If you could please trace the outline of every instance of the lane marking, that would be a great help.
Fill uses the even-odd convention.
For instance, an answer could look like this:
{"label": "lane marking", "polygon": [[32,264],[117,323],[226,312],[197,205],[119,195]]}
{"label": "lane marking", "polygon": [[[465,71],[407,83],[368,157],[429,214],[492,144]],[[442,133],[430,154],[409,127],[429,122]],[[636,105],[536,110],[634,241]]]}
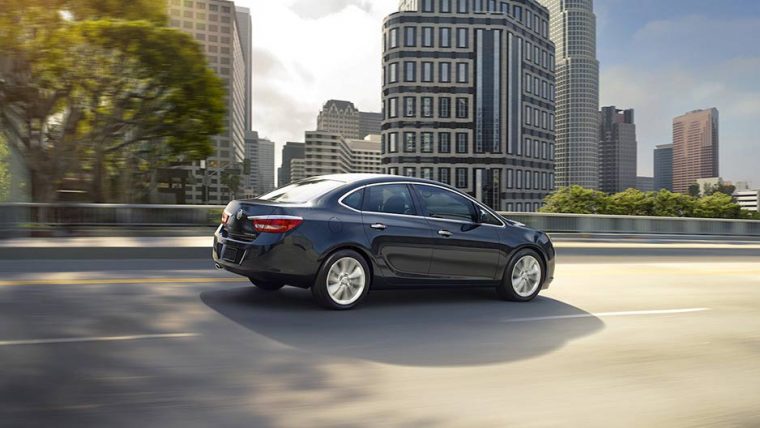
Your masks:
{"label": "lane marking", "polygon": [[208,283],[224,283],[245,282],[245,278],[212,278],[134,278],[112,279],[64,279],[20,280],[0,281],[0,287],[43,285],[108,285],[123,284],[127,285],[132,284],[158,284],[191,283],[199,284]]}
{"label": "lane marking", "polygon": [[593,313],[566,315],[518,318],[504,320],[503,322],[509,323],[530,322],[534,321],[555,320],[569,319],[586,318],[624,317],[631,316],[662,315],[692,313],[710,311],[710,308],[688,308],[686,309],[654,310],[638,311],[613,312]]}
{"label": "lane marking", "polygon": [[105,342],[128,341],[154,339],[162,339],[185,338],[200,336],[196,333],[171,333],[169,334],[135,335],[125,336],[112,336],[90,337],[67,338],[47,339],[21,340],[0,341],[0,346],[40,345],[51,344],[83,343],[92,342]]}

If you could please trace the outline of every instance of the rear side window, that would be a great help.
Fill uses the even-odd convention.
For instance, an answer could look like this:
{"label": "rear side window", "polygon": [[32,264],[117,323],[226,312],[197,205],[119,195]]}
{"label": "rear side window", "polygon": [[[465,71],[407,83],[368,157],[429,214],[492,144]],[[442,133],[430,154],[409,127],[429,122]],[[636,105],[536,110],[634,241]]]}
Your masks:
{"label": "rear side window", "polygon": [[392,214],[416,215],[416,211],[412,199],[411,193],[407,185],[403,184],[391,184],[387,185],[372,186],[365,189],[365,194],[363,206],[365,212],[372,212]]}
{"label": "rear side window", "polygon": [[319,180],[310,180],[292,184],[259,197],[258,199],[267,201],[287,203],[303,203],[308,202],[333,190],[345,184],[344,182],[333,180],[321,179]]}
{"label": "rear side window", "polygon": [[364,189],[359,190],[354,192],[349,195],[342,200],[342,203],[347,206],[356,210],[360,211],[362,208]]}

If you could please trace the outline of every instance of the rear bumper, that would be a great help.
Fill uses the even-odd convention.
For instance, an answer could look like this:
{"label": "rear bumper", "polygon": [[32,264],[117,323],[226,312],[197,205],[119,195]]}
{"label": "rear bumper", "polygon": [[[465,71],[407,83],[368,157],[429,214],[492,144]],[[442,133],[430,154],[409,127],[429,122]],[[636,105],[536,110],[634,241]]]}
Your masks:
{"label": "rear bumper", "polygon": [[262,236],[251,242],[245,242],[229,238],[221,227],[214,234],[212,257],[214,262],[221,268],[228,271],[251,279],[254,283],[257,281],[282,284],[304,288],[310,287],[319,267],[315,255],[302,245],[298,245],[298,237],[291,235],[274,235]]}

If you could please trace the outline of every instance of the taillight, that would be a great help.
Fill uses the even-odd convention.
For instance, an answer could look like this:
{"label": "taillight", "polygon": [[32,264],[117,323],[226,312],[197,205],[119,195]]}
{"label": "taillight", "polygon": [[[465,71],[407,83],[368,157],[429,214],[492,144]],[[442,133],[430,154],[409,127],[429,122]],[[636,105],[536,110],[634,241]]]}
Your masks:
{"label": "taillight", "polygon": [[253,217],[252,220],[255,231],[261,233],[284,233],[294,229],[303,223],[303,218],[290,216],[264,216],[260,217]]}
{"label": "taillight", "polygon": [[225,211],[223,211],[221,218],[221,223],[224,225],[226,225],[230,217],[230,214]]}

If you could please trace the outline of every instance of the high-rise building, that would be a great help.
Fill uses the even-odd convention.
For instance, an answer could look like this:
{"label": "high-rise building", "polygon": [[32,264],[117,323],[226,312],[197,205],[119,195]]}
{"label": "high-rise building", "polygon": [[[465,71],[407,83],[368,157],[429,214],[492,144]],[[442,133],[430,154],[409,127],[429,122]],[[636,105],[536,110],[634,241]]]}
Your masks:
{"label": "high-rise building", "polygon": [[638,176],[636,179],[636,185],[629,188],[634,188],[639,190],[643,192],[649,192],[654,191],[654,178],[650,177]]}
{"label": "high-rise building", "polygon": [[599,102],[599,63],[596,56],[596,17],[593,11],[593,0],[538,0],[549,8],[550,16],[551,39],[556,47],[556,72],[557,90],[556,113],[557,117],[556,130],[556,185],[562,187],[577,185],[594,189],[599,189],[599,142],[598,138]]}
{"label": "high-rise building", "polygon": [[317,123],[317,130],[339,134],[348,139],[362,139],[370,134],[379,134],[382,117],[381,113],[360,112],[351,101],[329,100],[324,105],[318,116]]}
{"label": "high-rise building", "polygon": [[382,113],[360,112],[359,123],[359,134],[361,139],[365,138],[369,135],[381,135]]}
{"label": "high-rise building", "polygon": [[701,110],[696,110],[673,119],[673,191],[680,193],[688,193],[689,186],[695,184],[699,178],[720,177],[719,164],[719,113],[716,108]]}
{"label": "high-rise building", "polygon": [[741,206],[742,209],[753,212],[760,212],[760,190],[742,190],[740,191],[736,191],[733,196],[737,204]]}
{"label": "high-rise building", "polygon": [[307,178],[305,170],[305,158],[293,158],[290,163],[290,170],[291,182],[296,182]]}
{"label": "high-rise building", "polygon": [[549,12],[535,0],[503,1],[405,0],[398,11],[384,19],[383,86],[384,119],[382,132],[384,169],[387,173],[432,179],[455,186],[494,208],[518,211],[536,211],[554,187],[554,47],[548,36]]}
{"label": "high-rise building", "polygon": [[169,24],[189,34],[202,46],[210,66],[223,81],[227,92],[226,100],[228,113],[225,119],[226,133],[213,137],[214,151],[211,157],[190,167],[194,184],[187,187],[186,202],[193,203],[227,204],[230,192],[222,182],[222,177],[225,171],[240,168],[246,156],[245,136],[247,103],[246,94],[246,58],[242,46],[240,29],[237,23],[240,18],[233,1],[219,0],[198,0],[192,1],[168,0]]}
{"label": "high-rise building", "polygon": [[620,110],[613,106],[602,108],[600,114],[599,143],[599,176],[600,190],[609,193],[618,193],[630,188],[636,188],[637,172],[637,151],[636,128],[633,109]]}
{"label": "high-rise building", "polygon": [[253,131],[248,131],[246,134],[247,160],[250,164],[250,170],[249,174],[245,176],[245,193],[249,198],[267,193],[274,189],[274,158],[275,144],[268,139],[260,138],[258,133]]}
{"label": "high-rise building", "polygon": [[252,35],[252,26],[250,9],[238,6],[236,9],[238,32],[240,37],[246,71],[245,82],[245,106],[246,110],[245,117],[245,130],[253,130],[253,80]]}
{"label": "high-rise building", "polygon": [[654,190],[658,191],[664,189],[673,192],[673,144],[667,144],[665,145],[658,145],[654,151]]}
{"label": "high-rise building", "polygon": [[381,144],[377,136],[370,136],[363,140],[353,139],[345,139],[341,134],[322,131],[310,131],[305,133],[305,146],[304,173],[305,177],[333,174],[354,173],[381,173]]}
{"label": "high-rise building", "polygon": [[292,177],[291,164],[293,159],[304,159],[305,155],[305,144],[298,142],[287,142],[282,150],[282,165],[278,173],[278,186],[281,187],[295,181]]}

